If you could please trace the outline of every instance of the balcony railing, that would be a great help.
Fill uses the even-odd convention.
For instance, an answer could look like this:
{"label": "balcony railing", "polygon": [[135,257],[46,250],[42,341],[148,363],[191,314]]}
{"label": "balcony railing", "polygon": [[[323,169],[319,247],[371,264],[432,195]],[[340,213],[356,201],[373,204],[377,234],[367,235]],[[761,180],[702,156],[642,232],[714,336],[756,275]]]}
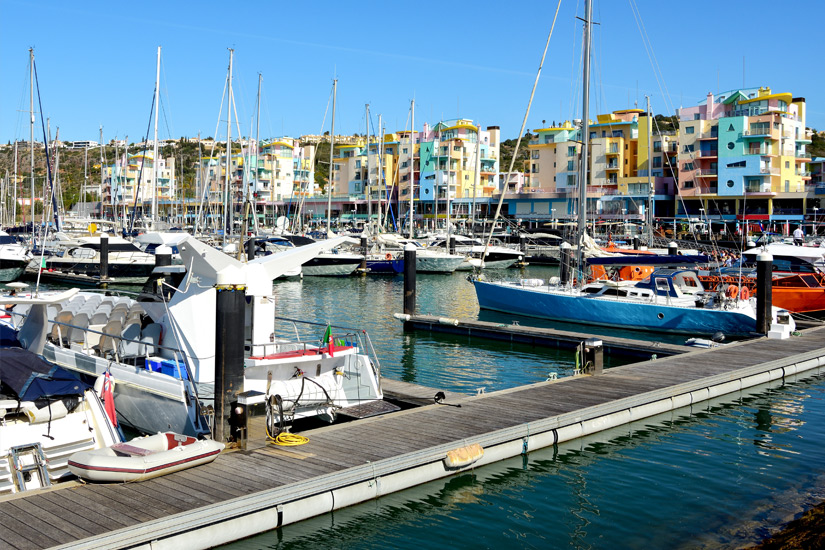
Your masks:
{"label": "balcony railing", "polygon": [[717,157],[718,155],[718,150],[714,149],[712,150],[700,150],[698,154],[698,158]]}
{"label": "balcony railing", "polygon": [[810,153],[804,152],[806,153],[799,153],[799,152],[795,154],[795,157],[798,158],[810,159],[812,158]]}
{"label": "balcony railing", "polygon": [[763,183],[759,184],[750,182],[746,184],[746,191],[752,193],[762,193],[771,192],[771,184],[767,183]]}
{"label": "balcony railing", "polygon": [[772,137],[772,132],[770,128],[754,128],[756,129],[745,130],[743,133],[744,136],[749,137],[764,137],[762,136]]}
{"label": "balcony railing", "polygon": [[695,171],[696,175],[703,176],[717,176],[717,170],[715,169],[699,169]]}
{"label": "balcony railing", "polygon": [[760,174],[765,175],[780,175],[780,170],[777,168],[765,167],[761,167],[760,170]]}

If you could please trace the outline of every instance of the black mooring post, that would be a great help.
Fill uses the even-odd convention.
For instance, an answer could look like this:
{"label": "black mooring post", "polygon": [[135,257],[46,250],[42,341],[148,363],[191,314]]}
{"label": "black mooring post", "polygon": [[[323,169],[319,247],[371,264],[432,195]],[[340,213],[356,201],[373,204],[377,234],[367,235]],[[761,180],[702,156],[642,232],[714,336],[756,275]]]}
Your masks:
{"label": "black mooring post", "polygon": [[246,244],[246,250],[247,262],[254,260],[256,256],[256,245],[255,238],[249,238]]}
{"label": "black mooring post", "polygon": [[404,301],[403,305],[405,314],[414,315],[416,307],[416,249],[414,245],[408,244],[404,250]]}
{"label": "black mooring post", "polygon": [[560,281],[562,285],[566,285],[570,281],[572,256],[571,252],[572,248],[570,244],[565,242],[560,245]]}
{"label": "black mooring post", "polygon": [[172,249],[165,245],[159,245],[155,250],[155,266],[158,267],[164,266],[168,266],[172,264]]}
{"label": "black mooring post", "polygon": [[675,242],[670,242],[668,245],[668,255],[674,256],[677,255],[678,251],[678,244]]}
{"label": "black mooring post", "polygon": [[109,255],[109,245],[108,234],[102,232],[100,240],[100,265],[99,272],[101,285],[104,289],[108,287]]}
{"label": "black mooring post", "polygon": [[450,236],[449,241],[449,253],[452,254],[456,254],[456,239],[454,236]]}
{"label": "black mooring post", "polygon": [[365,236],[360,236],[360,243],[361,253],[363,257],[360,265],[360,269],[365,273],[367,269],[368,242],[368,238]]}
{"label": "black mooring post", "polygon": [[232,404],[238,400],[239,393],[243,391],[244,329],[245,285],[219,284],[215,287],[217,292],[216,305],[215,372],[215,399],[214,436],[217,441],[228,442],[232,440],[232,433],[229,421],[232,410]]}
{"label": "black mooring post", "polygon": [[757,255],[757,288],[756,295],[757,301],[756,324],[756,331],[761,334],[767,335],[770,329],[772,318],[772,255],[766,252],[763,252]]}
{"label": "black mooring post", "polygon": [[640,237],[636,236],[634,236],[632,240],[633,244],[633,249],[636,250],[640,250],[641,248],[641,241]]}

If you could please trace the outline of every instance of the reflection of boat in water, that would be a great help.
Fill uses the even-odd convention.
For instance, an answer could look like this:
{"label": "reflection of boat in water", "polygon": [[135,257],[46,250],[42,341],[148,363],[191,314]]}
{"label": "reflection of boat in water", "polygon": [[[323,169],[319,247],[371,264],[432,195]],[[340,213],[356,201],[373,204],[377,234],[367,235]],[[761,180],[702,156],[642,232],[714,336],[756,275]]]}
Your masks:
{"label": "reflection of boat in water", "polygon": [[97,449],[120,442],[120,436],[108,418],[102,402],[90,385],[82,382],[73,374],[40,358],[30,351],[20,348],[3,348],[0,352],[0,458],[0,494],[14,493],[48,486],[71,475],[67,464],[70,455],[76,451]]}

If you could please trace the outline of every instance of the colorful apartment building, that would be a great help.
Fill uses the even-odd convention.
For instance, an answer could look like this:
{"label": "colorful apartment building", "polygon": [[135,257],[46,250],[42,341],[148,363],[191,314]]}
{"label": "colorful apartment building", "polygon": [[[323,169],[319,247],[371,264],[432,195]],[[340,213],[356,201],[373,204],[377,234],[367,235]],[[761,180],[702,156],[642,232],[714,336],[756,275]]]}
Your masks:
{"label": "colorful apartment building", "polygon": [[105,173],[103,195],[104,204],[131,207],[134,203],[137,194],[139,206],[151,203],[155,193],[159,202],[175,200],[178,190],[175,175],[175,157],[160,158],[156,167],[153,157],[153,153],[149,151],[128,155],[123,155],[112,165],[105,167]]}
{"label": "colorful apartment building", "polygon": [[807,165],[811,159],[805,148],[810,142],[805,131],[805,100],[787,93],[774,93],[767,87],[751,89],[738,89],[716,95],[710,94],[697,106],[679,109],[679,162],[678,213],[690,216],[704,214],[720,220],[746,220],[801,221],[809,210],[818,206]]}

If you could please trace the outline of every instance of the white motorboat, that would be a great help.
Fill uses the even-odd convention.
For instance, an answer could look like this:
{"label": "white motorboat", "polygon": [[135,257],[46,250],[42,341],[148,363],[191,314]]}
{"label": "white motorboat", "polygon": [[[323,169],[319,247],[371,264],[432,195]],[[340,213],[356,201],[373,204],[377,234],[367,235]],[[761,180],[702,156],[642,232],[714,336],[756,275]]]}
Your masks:
{"label": "white motorboat", "polygon": [[26,245],[21,243],[4,231],[0,231],[0,282],[8,282],[17,280],[23,273],[32,257]]}
{"label": "white motorboat", "polygon": [[3,348],[0,352],[2,359],[0,363],[0,475],[0,495],[47,487],[72,475],[68,468],[69,456],[75,452],[102,448],[120,442],[120,435],[107,416],[102,402],[91,386],[82,382],[69,372],[45,361],[31,352],[21,348]]}
{"label": "white motorboat", "polygon": [[165,432],[132,440],[93,450],[82,451],[72,454],[68,462],[68,468],[75,475],[84,479],[99,482],[130,482],[146,480],[211,462],[216,458],[225,447],[223,443],[208,439],[200,439],[170,432]]}
{"label": "white motorboat", "polygon": [[[144,433],[171,431],[192,436],[207,435],[211,428],[201,413],[201,399],[208,402],[214,395],[216,347],[216,288],[219,271],[232,270],[245,285],[245,325],[237,327],[236,337],[245,340],[245,387],[256,389],[279,388],[279,382],[292,380],[298,371],[313,386],[316,379],[329,391],[322,405],[309,397],[310,391],[300,395],[278,416],[290,420],[313,415],[333,419],[339,409],[382,399],[377,362],[365,331],[336,329],[328,336],[344,342],[339,353],[325,353],[284,356],[285,351],[321,349],[320,338],[294,340],[294,323],[288,320],[280,330],[275,319],[276,305],[272,296],[272,280],[342,241],[335,239],[291,249],[243,263],[185,234],[177,244],[184,265],[157,267],[158,281],[153,281],[139,298],[108,296],[92,291],[33,296],[0,297],[0,303],[16,304],[13,311],[19,340],[29,349],[66,368],[92,378],[109,370],[117,383],[115,389],[120,422]],[[151,285],[162,292],[148,292]],[[331,376],[334,389],[327,383]]]}
{"label": "white motorboat", "polygon": [[[480,268],[491,269],[506,269],[523,260],[523,253],[518,250],[499,245],[491,245],[485,248],[484,244],[481,240],[453,234],[452,238],[456,240],[455,253],[465,256],[465,260],[458,266],[457,271],[469,271]],[[449,245],[446,238],[435,239],[427,249],[436,248],[448,251]]]}
{"label": "white motorboat", "polygon": [[[101,236],[88,236],[71,239],[59,233],[48,243],[44,243],[47,253],[42,260],[39,254],[29,263],[30,269],[40,269],[41,277],[45,279],[64,280],[68,277],[79,275],[94,278],[101,277]],[[132,242],[117,236],[108,236],[108,281],[112,283],[143,284],[148,280],[155,265],[155,255],[145,253]]]}

